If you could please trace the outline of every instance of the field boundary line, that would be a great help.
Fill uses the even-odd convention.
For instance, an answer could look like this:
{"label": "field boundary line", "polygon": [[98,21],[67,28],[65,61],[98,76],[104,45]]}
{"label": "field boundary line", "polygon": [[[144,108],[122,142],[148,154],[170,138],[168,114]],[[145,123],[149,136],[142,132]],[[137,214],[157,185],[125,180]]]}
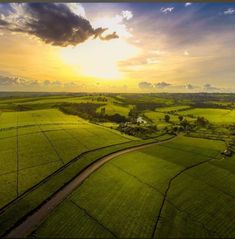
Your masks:
{"label": "field boundary line", "polygon": [[19,114],[17,111],[16,116],[17,114],[17,120],[16,118],[17,124],[16,122],[17,126],[16,124],[17,127],[16,128],[16,194],[18,198],[19,194],[19,127],[18,129],[19,123]]}
{"label": "field boundary line", "polygon": [[47,140],[51,147],[54,151],[58,158],[62,163],[63,165],[64,163],[64,162],[56,148],[54,144],[50,139],[46,133],[46,132],[43,131],[41,127],[41,124],[37,122],[36,118],[35,120],[35,115],[32,114],[33,119],[34,117],[34,121],[36,125],[37,126],[38,126],[41,132]]}
{"label": "field boundary line", "polygon": [[[85,155],[99,150],[114,146],[116,146],[128,143],[129,142],[134,142],[132,141],[129,141],[125,142],[109,145],[98,148],[92,149],[91,150],[80,153],[80,154],[68,162],[63,165],[63,166],[59,168],[51,174],[36,184],[32,187],[27,190],[16,198],[11,201],[0,209],[0,216],[5,211],[11,206],[37,188],[43,184],[62,171],[78,160],[83,156],[85,156]],[[140,140],[135,140],[138,141],[142,141]]]}
{"label": "field boundary line", "polygon": [[30,234],[36,226],[39,226],[48,215],[52,211],[67,197],[85,181],[91,174],[97,170],[102,166],[108,161],[120,155],[144,148],[164,143],[168,141],[174,140],[175,137],[171,137],[170,139],[166,139],[162,141],[158,141],[145,143],[136,146],[132,146],[112,152],[98,158],[90,164],[83,168],[80,173],[76,175],[45,200],[39,205],[35,208],[27,213],[21,218],[11,227],[7,230],[5,232],[2,236],[10,238],[16,238],[23,237]]}
{"label": "field boundary line", "polygon": [[[180,171],[169,180],[167,187],[165,191],[163,200],[158,214],[156,224],[155,222],[154,230],[153,230],[151,238],[155,238],[156,232],[157,234],[158,225],[160,221],[161,216],[163,208],[165,204],[166,199],[167,201],[167,196],[171,186],[172,182],[178,177],[186,171],[198,166],[202,164],[207,163],[215,159],[216,158],[210,158],[206,160],[205,160],[193,165],[187,167]],[[212,232],[218,236],[220,237],[217,232],[210,231]]]}
{"label": "field boundary line", "polygon": [[[44,163],[37,165],[32,166],[19,169],[19,172],[29,169],[37,167],[39,167],[48,165],[58,162],[62,163],[61,162],[60,160],[54,160],[56,161],[52,161],[50,162]],[[0,177],[6,175],[14,173],[18,173],[17,172],[16,170],[12,171],[9,171],[5,173],[0,174]]]}
{"label": "field boundary line", "polygon": [[94,221],[104,229],[114,236],[116,238],[118,238],[118,236],[108,228],[102,224],[99,220],[94,217],[84,208],[83,208],[80,206],[75,202],[71,199],[69,199],[70,202],[81,210],[90,218]]}
{"label": "field boundary line", "polygon": [[[19,136],[31,135],[36,134],[40,134],[41,132],[39,129],[38,131],[32,132],[31,133],[27,133],[19,134]],[[45,130],[42,131],[46,132],[61,131],[65,129],[60,128],[58,129],[53,129],[49,130],[51,129]],[[0,140],[8,139],[10,138],[14,138],[17,136],[6,136],[8,137],[4,137],[0,138]],[[71,127],[73,128],[68,128],[71,129],[77,129],[77,127]],[[40,124],[42,125],[46,126],[44,124]],[[36,124],[35,126],[37,126]]]}
{"label": "field boundary line", "polygon": [[[170,204],[177,210],[181,213],[183,213],[187,215],[191,220],[200,225],[205,229],[203,230],[205,230],[210,233],[215,233],[209,229],[202,223],[194,218],[193,219],[193,215],[191,214],[186,210],[180,208],[170,200],[166,198],[166,201]],[[143,181],[141,179],[134,175],[128,172],[122,168],[116,165],[115,163],[111,162],[110,164],[123,172],[137,180],[139,182],[147,186],[152,189],[156,192],[160,194],[164,197],[164,192],[161,192],[161,191],[150,184]]]}

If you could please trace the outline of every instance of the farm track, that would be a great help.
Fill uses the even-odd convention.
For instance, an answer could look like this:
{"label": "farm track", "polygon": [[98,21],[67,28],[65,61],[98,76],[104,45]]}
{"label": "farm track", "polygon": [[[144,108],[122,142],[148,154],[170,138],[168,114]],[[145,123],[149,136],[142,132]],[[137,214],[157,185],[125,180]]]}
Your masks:
{"label": "farm track", "polygon": [[20,238],[25,237],[34,231],[37,226],[39,226],[46,217],[62,202],[79,186],[94,172],[97,170],[107,162],[116,157],[124,154],[142,149],[155,145],[157,145],[174,140],[175,137],[161,142],[153,142],[138,146],[134,146],[117,152],[112,153],[101,158],[93,163],[83,170],[80,174],[54,194],[51,198],[47,200],[36,210],[29,215],[19,224],[14,227],[8,232],[4,236],[7,238]]}
{"label": "farm track", "polygon": [[[215,159],[216,158],[210,158],[206,160],[205,160],[193,165],[187,167],[180,171],[169,180],[167,187],[165,191],[163,200],[158,214],[156,223],[155,224],[154,230],[153,230],[151,238],[156,238],[157,231],[158,227],[161,217],[162,211],[164,207],[165,203],[167,200],[167,196],[169,191],[171,187],[172,182],[178,177],[185,172],[200,165],[207,163]],[[206,228],[204,224],[200,223],[204,228],[207,231],[216,235],[216,236],[220,238],[220,237],[217,232],[213,231],[210,230]]]}
{"label": "farm track", "polygon": [[[74,163],[78,160],[83,156],[89,153],[93,152],[110,147],[120,145],[128,143],[126,142],[121,142],[123,143],[119,143],[105,146],[99,148],[91,149],[91,150],[80,153],[80,154],[68,162],[51,174],[35,185],[27,190],[18,197],[11,201],[0,209],[0,215],[6,211],[7,209],[13,205],[37,188],[49,180],[54,176],[58,174],[66,168],[70,166],[70,165]],[[1,174],[4,175],[6,175],[5,174]],[[5,173],[7,174],[9,173]]]}

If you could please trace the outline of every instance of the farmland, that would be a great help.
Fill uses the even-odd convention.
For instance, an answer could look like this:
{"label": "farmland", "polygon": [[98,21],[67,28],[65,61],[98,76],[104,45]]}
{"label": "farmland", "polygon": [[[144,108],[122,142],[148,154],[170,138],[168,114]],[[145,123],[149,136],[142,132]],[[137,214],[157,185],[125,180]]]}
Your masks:
{"label": "farmland", "polygon": [[[5,235],[14,225],[19,224],[43,205],[65,186],[69,184],[87,168],[108,155],[138,146],[146,145],[144,148],[116,156],[95,171],[57,207],[46,218],[42,223],[31,232],[32,237],[72,237],[89,238],[98,237],[153,238],[188,237],[235,237],[234,219],[235,207],[234,201],[235,165],[234,151],[235,147],[235,117],[233,104],[221,104],[230,100],[232,96],[210,95],[188,95],[106,94],[62,94],[60,95],[15,96],[0,99],[0,187],[1,191],[0,210],[0,236]],[[225,150],[231,151],[230,156],[222,155]],[[153,143],[158,143],[153,146],[147,146]]]}
{"label": "farmland", "polygon": [[112,130],[91,124],[78,117],[66,115],[55,109],[49,109],[47,110],[41,110],[17,112],[3,112],[0,117],[1,126],[0,137],[1,156],[0,181],[1,186],[7,185],[8,190],[0,205],[2,206],[31,187],[75,157],[83,152],[97,148],[110,145],[129,141],[128,136],[122,136],[117,132],[112,131]]}
{"label": "farmland", "polygon": [[[234,197],[235,191],[231,186],[235,181],[235,175],[221,166],[220,152],[224,147],[224,142],[180,137],[172,141],[118,157],[108,163],[95,173],[51,214],[33,234],[37,237],[48,237],[52,235],[56,237],[95,237],[147,238],[154,237],[215,237],[219,236],[226,237],[234,237],[234,220],[233,213],[235,209]],[[161,209],[162,202],[169,182],[178,172],[183,172],[172,181],[164,204]],[[222,162],[225,166],[229,160]],[[235,165],[233,161],[233,171]],[[229,181],[230,186],[226,185]],[[217,208],[221,209],[218,213]]]}
{"label": "farmland", "polygon": [[235,111],[234,109],[230,110],[226,109],[219,109],[201,108],[197,108],[188,110],[182,111],[180,111],[181,116],[182,115],[189,116],[191,115],[192,116],[198,117],[196,116],[203,117],[204,117],[209,120],[209,122],[215,123],[218,124],[224,124],[233,123],[235,118]]}

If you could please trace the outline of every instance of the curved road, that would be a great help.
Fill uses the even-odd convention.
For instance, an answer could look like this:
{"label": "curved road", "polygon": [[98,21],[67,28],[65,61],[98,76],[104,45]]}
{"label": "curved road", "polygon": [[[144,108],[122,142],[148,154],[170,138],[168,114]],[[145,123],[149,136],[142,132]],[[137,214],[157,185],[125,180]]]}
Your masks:
{"label": "curved road", "polygon": [[51,212],[62,202],[86,179],[94,172],[98,169],[108,161],[118,156],[131,152],[146,148],[155,145],[161,144],[172,140],[175,138],[171,138],[171,139],[160,142],[156,142],[138,146],[136,146],[105,156],[92,164],[83,171],[75,178],[71,182],[65,186],[59,191],[50,199],[43,204],[40,208],[31,215],[26,218],[23,222],[11,230],[5,237],[8,238],[21,238],[27,236],[34,231]]}

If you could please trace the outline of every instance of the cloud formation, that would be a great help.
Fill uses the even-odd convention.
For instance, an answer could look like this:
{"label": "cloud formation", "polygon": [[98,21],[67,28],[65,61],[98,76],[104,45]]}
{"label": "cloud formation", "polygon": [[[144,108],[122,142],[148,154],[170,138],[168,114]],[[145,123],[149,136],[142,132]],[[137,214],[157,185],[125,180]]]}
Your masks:
{"label": "cloud formation", "polygon": [[121,14],[123,19],[129,20],[134,17],[133,16],[133,15],[131,11],[125,10],[121,12],[123,13]]}
{"label": "cloud formation", "polygon": [[227,15],[231,15],[235,13],[235,9],[233,8],[229,8],[223,12],[225,13],[223,14]]}
{"label": "cloud formation", "polygon": [[203,87],[203,89],[206,91],[210,91],[208,92],[213,91],[218,91],[216,92],[221,91],[221,89],[214,86],[210,84],[205,84]]}
{"label": "cloud formation", "polygon": [[191,6],[193,4],[191,2],[187,2],[186,4],[185,2],[185,7]]}
{"label": "cloud formation", "polygon": [[167,83],[162,81],[163,82],[159,82],[155,84],[154,84],[156,88],[162,89],[167,87],[171,85],[172,84]]}
{"label": "cloud formation", "polygon": [[4,76],[0,75],[0,86],[19,86],[17,85],[26,86],[30,86],[37,85],[38,83],[38,81],[34,80],[29,80],[19,77],[12,76],[14,77]]}
{"label": "cloud formation", "polygon": [[169,86],[171,86],[171,84],[164,82],[160,82],[152,84],[152,83],[144,81],[143,81],[139,83],[139,88],[142,89],[151,89],[156,88],[160,89],[167,88]]}
{"label": "cloud formation", "polygon": [[166,8],[161,8],[160,11],[165,14],[170,13],[174,10],[174,7],[168,7]]}
{"label": "cloud formation", "polygon": [[153,88],[153,84],[145,81],[139,83],[139,88],[142,89],[149,89]]}
{"label": "cloud formation", "polygon": [[60,89],[73,88],[78,86],[79,85],[75,82],[74,81],[64,82],[58,80],[52,81],[48,80],[40,81],[40,82],[36,80],[28,79],[16,76],[10,76],[0,75],[0,86],[3,88],[16,87],[14,88],[18,89],[21,87],[25,87],[31,89],[49,89],[47,88]]}
{"label": "cloud formation", "polygon": [[[100,27],[98,28],[93,28],[89,21],[83,17],[84,13],[75,5],[71,5],[60,3],[10,3],[8,12],[4,14],[0,14],[0,29],[7,29],[13,32],[21,32],[36,36],[45,42],[54,45],[61,46],[76,45],[85,41],[90,37],[99,38],[102,40],[109,40],[118,38],[118,35],[114,32],[105,36],[101,35],[108,29]],[[126,12],[125,17],[130,17]]]}

